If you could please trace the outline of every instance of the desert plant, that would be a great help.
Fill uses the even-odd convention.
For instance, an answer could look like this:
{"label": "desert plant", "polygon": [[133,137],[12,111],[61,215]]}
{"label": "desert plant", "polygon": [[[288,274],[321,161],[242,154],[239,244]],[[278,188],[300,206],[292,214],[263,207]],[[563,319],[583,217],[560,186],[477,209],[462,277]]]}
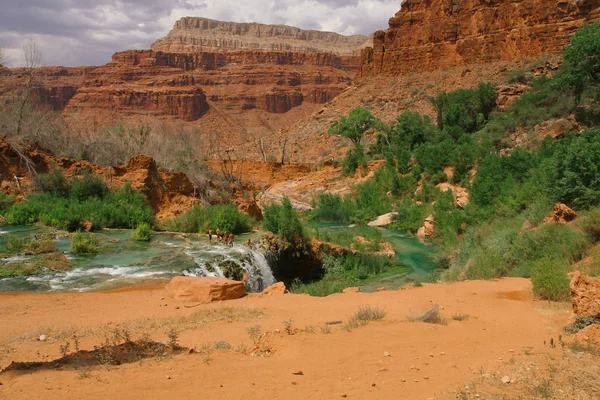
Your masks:
{"label": "desert plant", "polygon": [[96,238],[93,234],[89,232],[85,232],[77,231],[71,237],[70,251],[74,254],[93,254],[98,252],[98,242]]}
{"label": "desert plant", "polygon": [[152,230],[149,224],[144,222],[137,226],[133,233],[133,236],[136,241],[140,241],[147,242],[151,240],[152,234]]}

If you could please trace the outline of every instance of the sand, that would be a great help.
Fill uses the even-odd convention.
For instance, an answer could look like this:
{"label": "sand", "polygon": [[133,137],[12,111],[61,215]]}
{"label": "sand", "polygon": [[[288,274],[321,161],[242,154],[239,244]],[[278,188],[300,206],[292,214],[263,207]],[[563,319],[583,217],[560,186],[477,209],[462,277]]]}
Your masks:
{"label": "sand", "polygon": [[[568,309],[550,310],[532,297],[530,281],[519,277],[493,281],[473,281],[450,284],[433,284],[407,290],[341,294],[323,298],[298,295],[249,296],[241,299],[188,308],[167,298],[164,287],[98,293],[0,294],[0,368],[5,368],[13,361],[47,361],[60,358],[59,346],[72,336],[71,328],[77,330],[81,349],[91,349],[103,341],[103,333],[120,324],[129,328],[135,338],[144,333],[159,341],[167,341],[165,329],[177,327],[180,345],[201,350],[205,344],[226,340],[235,349],[242,344],[253,347],[246,328],[259,325],[272,352],[271,356],[260,357],[229,350],[214,350],[209,353],[184,353],[149,359],[123,365],[61,370],[13,371],[0,374],[0,399],[103,399],[107,398],[150,399],[180,398],[231,399],[430,399],[456,398],[456,389],[480,374],[481,370],[496,370],[509,360],[526,360],[531,352],[546,351],[544,344],[570,316]],[[331,325],[327,334],[326,322],[345,321],[363,304],[387,310],[386,318],[348,331],[341,325]],[[448,325],[407,321],[408,315],[437,303]],[[468,314],[468,320],[457,321],[450,318],[457,313]],[[291,321],[292,336],[286,332],[284,321]],[[48,341],[36,340],[42,334],[48,335]]]}

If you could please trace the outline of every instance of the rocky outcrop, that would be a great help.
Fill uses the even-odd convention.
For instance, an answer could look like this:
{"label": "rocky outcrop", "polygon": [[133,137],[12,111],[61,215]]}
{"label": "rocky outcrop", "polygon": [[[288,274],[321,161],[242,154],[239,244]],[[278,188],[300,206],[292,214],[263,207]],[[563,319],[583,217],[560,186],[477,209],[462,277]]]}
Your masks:
{"label": "rocky outcrop", "polygon": [[329,52],[341,55],[359,55],[360,49],[370,45],[371,41],[368,37],[360,35],[344,36],[336,33],[311,30],[305,30],[295,27],[283,25],[268,25],[256,23],[245,23],[225,22],[199,17],[184,17],[177,21],[174,27],[165,38],[160,39],[153,43],[151,48],[156,51],[195,53],[209,51],[227,51],[250,50],[307,52]]}
{"label": "rocky outcrop", "polygon": [[572,304],[573,312],[578,316],[595,316],[595,318],[600,318],[600,278],[594,278],[584,275],[579,272],[574,272],[570,274],[571,281],[570,282]]}
{"label": "rocky outcrop", "polygon": [[417,236],[419,239],[423,239],[433,237],[435,233],[434,228],[434,224],[435,220],[433,215],[429,215],[425,220],[423,226],[419,228],[417,232]]}
{"label": "rocky outcrop", "polygon": [[237,299],[242,297],[246,294],[244,282],[232,281],[225,278],[207,277],[187,277],[179,276],[171,279],[165,289],[169,297],[176,301],[188,303],[209,303],[215,301],[221,301]]}
{"label": "rocky outcrop", "polygon": [[392,223],[393,221],[393,217],[399,213],[395,212],[391,212],[386,214],[378,216],[375,220],[369,222],[367,225],[373,227],[383,227],[388,225]]}
{"label": "rocky outcrop", "polygon": [[559,53],[568,44],[570,36],[585,23],[600,20],[600,0],[458,0],[454,1],[438,0],[407,0],[402,3],[400,11],[389,21],[389,30],[374,33],[373,47],[362,50],[360,75],[395,74],[418,70],[431,70],[450,66],[538,56]]}
{"label": "rocky outcrop", "polygon": [[279,295],[286,294],[287,290],[285,284],[282,282],[278,282],[266,288],[262,291],[262,295],[265,296]]}
{"label": "rocky outcrop", "polygon": [[557,203],[554,207],[552,212],[544,220],[545,223],[554,223],[565,224],[569,222],[574,220],[578,214],[572,209],[566,205],[562,203]]}

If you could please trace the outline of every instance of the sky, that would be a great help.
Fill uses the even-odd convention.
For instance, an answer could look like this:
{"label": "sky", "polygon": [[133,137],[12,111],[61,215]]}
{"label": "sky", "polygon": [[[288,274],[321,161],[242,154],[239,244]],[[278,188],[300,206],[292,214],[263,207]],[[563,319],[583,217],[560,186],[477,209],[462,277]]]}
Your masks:
{"label": "sky", "polygon": [[338,32],[342,34],[368,34],[388,27],[387,21],[400,9],[400,0],[0,0],[4,4],[0,13],[0,43],[6,54],[4,64],[10,67],[24,65],[22,46],[25,42],[35,41],[42,51],[42,65],[61,65],[65,66],[100,65],[109,62],[113,53],[124,50],[148,48],[153,41],[166,35],[178,19],[185,16],[200,16],[225,21],[291,25],[306,29],[314,29]]}

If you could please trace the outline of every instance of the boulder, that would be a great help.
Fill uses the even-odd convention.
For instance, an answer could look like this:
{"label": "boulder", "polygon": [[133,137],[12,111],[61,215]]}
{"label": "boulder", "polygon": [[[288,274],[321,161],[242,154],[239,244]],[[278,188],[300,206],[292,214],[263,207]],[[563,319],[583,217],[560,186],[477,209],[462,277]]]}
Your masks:
{"label": "boulder", "polygon": [[425,220],[424,224],[425,225],[418,229],[417,233],[417,237],[422,239],[432,237],[434,234],[434,217],[433,215],[429,215]]}
{"label": "boulder", "polygon": [[573,311],[576,315],[581,316],[598,315],[600,312],[600,277],[595,277],[595,278],[583,275],[579,272],[574,272],[569,275],[571,279],[570,285],[571,289],[571,295]]}
{"label": "boulder", "polygon": [[386,214],[378,216],[375,220],[369,222],[367,225],[373,227],[381,227],[386,226],[392,223],[393,219],[393,216],[398,214],[395,212],[391,212]]}
{"label": "boulder", "polygon": [[282,282],[278,282],[266,288],[262,291],[262,295],[281,295],[287,293],[287,290],[284,283]]}
{"label": "boulder", "polygon": [[360,292],[360,288],[358,287],[350,287],[343,289],[343,293],[345,294],[350,293],[356,293]]}
{"label": "boulder", "polygon": [[166,287],[167,295],[174,300],[189,303],[209,303],[214,301],[231,300],[241,298],[246,294],[244,283],[223,278],[207,277],[191,277],[179,276],[171,279]]}
{"label": "boulder", "polygon": [[577,213],[565,204],[561,203],[557,203],[554,207],[552,211],[549,216],[544,219],[544,223],[556,223],[565,224],[573,220],[577,217]]}

